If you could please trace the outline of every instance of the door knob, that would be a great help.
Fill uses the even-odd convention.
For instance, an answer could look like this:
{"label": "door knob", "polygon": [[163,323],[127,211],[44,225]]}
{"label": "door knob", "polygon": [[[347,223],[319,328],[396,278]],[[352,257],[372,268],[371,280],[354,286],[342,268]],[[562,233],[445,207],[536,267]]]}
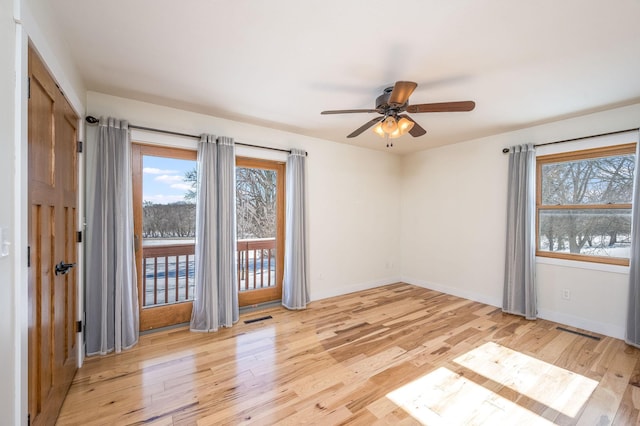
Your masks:
{"label": "door knob", "polygon": [[63,275],[68,273],[70,268],[74,267],[76,263],[65,263],[61,261],[59,264],[56,264],[55,269],[55,275]]}

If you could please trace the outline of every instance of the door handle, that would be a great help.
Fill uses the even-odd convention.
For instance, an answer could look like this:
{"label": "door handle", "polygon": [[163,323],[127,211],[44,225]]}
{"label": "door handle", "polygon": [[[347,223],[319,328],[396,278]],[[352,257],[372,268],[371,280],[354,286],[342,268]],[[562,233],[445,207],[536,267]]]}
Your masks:
{"label": "door handle", "polygon": [[60,263],[55,265],[55,275],[64,275],[68,273],[70,268],[74,267],[76,263],[65,263],[61,261]]}

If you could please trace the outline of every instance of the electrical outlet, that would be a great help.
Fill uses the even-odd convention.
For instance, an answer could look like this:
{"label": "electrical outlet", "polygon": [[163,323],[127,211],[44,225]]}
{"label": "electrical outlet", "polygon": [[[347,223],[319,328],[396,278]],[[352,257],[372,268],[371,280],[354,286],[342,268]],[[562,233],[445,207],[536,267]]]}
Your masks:
{"label": "electrical outlet", "polygon": [[571,293],[569,289],[563,289],[562,292],[562,298],[565,300],[570,300],[571,298]]}

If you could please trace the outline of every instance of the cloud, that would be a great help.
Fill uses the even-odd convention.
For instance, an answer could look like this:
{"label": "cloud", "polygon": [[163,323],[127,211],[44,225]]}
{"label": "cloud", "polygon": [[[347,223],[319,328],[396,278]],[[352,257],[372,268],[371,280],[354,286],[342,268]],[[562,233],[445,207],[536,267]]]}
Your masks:
{"label": "cloud", "polygon": [[175,189],[187,191],[193,189],[192,185],[188,183],[177,183],[170,185],[170,188]]}
{"label": "cloud", "polygon": [[163,182],[161,183],[171,184],[180,183],[184,182],[184,177],[180,175],[172,175],[164,174],[154,178],[154,181]]}
{"label": "cloud", "polygon": [[143,173],[148,174],[160,175],[165,174],[174,174],[179,173],[179,171],[173,170],[169,170],[154,168],[150,167],[146,167],[144,168],[143,169]]}
{"label": "cloud", "polygon": [[166,195],[162,194],[154,195],[148,195],[144,194],[143,197],[143,202],[151,202],[155,204],[168,204],[177,202],[181,201],[185,201],[184,195]]}

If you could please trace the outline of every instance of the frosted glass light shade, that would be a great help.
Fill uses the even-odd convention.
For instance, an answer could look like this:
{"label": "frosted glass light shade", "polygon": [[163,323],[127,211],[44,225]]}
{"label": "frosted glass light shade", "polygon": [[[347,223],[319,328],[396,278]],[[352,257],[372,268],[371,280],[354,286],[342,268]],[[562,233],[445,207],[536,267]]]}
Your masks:
{"label": "frosted glass light shade", "polygon": [[389,116],[375,126],[373,127],[373,131],[379,136],[385,138],[397,138],[405,134],[411,130],[414,125],[413,121],[403,117],[399,120],[392,116]]}
{"label": "frosted glass light shade", "polygon": [[398,128],[400,129],[401,134],[405,134],[410,131],[413,127],[414,126],[414,122],[404,117],[399,120],[398,124]]}
{"label": "frosted glass light shade", "polygon": [[408,119],[403,117],[398,121],[398,125],[397,129],[393,132],[389,134],[389,138],[397,138],[405,134],[411,130],[413,128],[414,122]]}
{"label": "frosted glass light shade", "polygon": [[379,122],[375,127],[374,125],[373,131],[379,136],[384,138],[386,135],[382,127],[382,122]]}
{"label": "frosted glass light shade", "polygon": [[398,129],[398,124],[396,120],[393,116],[387,116],[382,122],[382,128],[385,133],[390,134]]}

